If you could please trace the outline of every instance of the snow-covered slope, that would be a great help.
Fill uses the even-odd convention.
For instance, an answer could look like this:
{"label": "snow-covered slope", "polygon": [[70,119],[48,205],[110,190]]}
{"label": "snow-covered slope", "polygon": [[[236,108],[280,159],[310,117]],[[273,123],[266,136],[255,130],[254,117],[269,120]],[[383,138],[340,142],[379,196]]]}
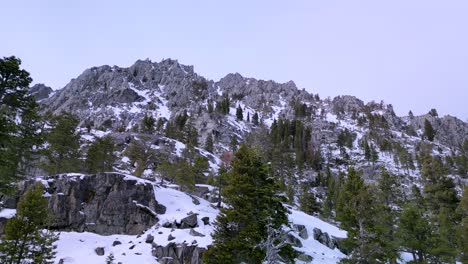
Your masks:
{"label": "snow-covered slope", "polygon": [[[87,232],[60,232],[59,239],[56,243],[58,252],[55,263],[75,263],[98,264],[105,263],[107,257],[111,254],[115,257],[115,263],[129,263],[150,264],[159,263],[152,253],[153,245],[165,246],[170,243],[197,245],[201,247],[208,247],[212,242],[211,234],[213,230],[212,222],[220,211],[203,198],[192,196],[172,188],[154,185],[154,192],[156,200],[167,208],[166,214],[158,215],[159,223],[140,235],[133,236],[129,235],[115,235],[105,236]],[[313,229],[318,228],[334,237],[346,237],[346,232],[317,218],[296,210],[292,210],[289,219],[292,225],[305,225],[309,236],[306,240],[294,234],[302,241],[303,247],[296,249],[313,257],[313,263],[336,263],[345,256],[337,249],[331,249],[315,240],[313,236]],[[168,223],[177,222],[193,213],[198,214],[198,227],[192,229],[198,233],[195,237],[190,229],[181,229],[162,226]],[[99,256],[96,252],[96,248],[103,248],[104,254]],[[209,216],[210,224],[205,224],[201,219]],[[149,236],[155,237],[151,244],[146,242]],[[171,241],[167,240],[170,235],[175,238]],[[298,260],[297,263],[305,263]],[[193,203],[195,198],[197,202]]]}

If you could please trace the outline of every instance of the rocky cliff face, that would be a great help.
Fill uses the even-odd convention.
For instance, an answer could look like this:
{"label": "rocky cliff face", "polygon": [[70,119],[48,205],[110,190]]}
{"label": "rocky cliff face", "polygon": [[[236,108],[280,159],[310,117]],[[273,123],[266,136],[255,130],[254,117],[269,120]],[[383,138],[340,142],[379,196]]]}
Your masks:
{"label": "rocky cliff face", "polygon": [[[95,175],[69,174],[55,176],[42,181],[46,188],[50,209],[54,217],[51,224],[52,229],[60,230],[87,231],[105,235],[116,234],[139,234],[158,222],[157,214],[163,214],[166,209],[155,200],[152,184],[137,178],[116,173],[103,173]],[[24,190],[36,181],[32,179],[21,186],[20,191]]]}

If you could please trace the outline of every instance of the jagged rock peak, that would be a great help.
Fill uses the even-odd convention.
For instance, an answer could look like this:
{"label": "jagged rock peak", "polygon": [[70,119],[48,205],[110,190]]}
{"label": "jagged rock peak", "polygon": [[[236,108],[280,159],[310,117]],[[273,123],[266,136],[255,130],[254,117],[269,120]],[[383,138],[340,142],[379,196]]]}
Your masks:
{"label": "jagged rock peak", "polygon": [[28,93],[33,96],[34,96],[37,101],[39,101],[47,98],[51,95],[53,91],[52,88],[41,83],[38,83],[31,87]]}

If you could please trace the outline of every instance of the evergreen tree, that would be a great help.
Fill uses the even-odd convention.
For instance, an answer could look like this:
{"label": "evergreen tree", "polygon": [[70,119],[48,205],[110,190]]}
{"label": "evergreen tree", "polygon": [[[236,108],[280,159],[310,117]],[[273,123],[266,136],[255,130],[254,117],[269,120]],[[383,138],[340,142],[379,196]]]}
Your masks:
{"label": "evergreen tree", "polygon": [[259,125],[259,116],[257,112],[255,112],[252,118],[252,123],[257,126]]}
{"label": "evergreen tree", "polygon": [[436,133],[430,122],[426,119],[425,118],[424,127],[424,134],[426,138],[430,141],[433,141]]}
{"label": "evergreen tree", "polygon": [[28,95],[29,85],[32,81],[30,75],[27,71],[20,68],[21,60],[13,56],[0,59],[0,195],[13,192],[12,183],[20,180],[25,173],[20,166],[25,165],[30,161],[34,147],[41,144],[38,132],[39,131],[37,123],[39,119],[36,112],[36,105],[33,96]]}
{"label": "evergreen tree", "polygon": [[376,218],[374,230],[379,244],[383,251],[382,258],[385,262],[396,263],[398,256],[398,242],[395,237],[395,228],[398,215],[397,208],[401,205],[402,193],[400,190],[400,184],[396,176],[390,174],[387,170],[383,168],[381,174],[381,176],[378,182],[376,200],[376,212],[375,216]]}
{"label": "evergreen tree", "polygon": [[464,263],[468,263],[468,186],[465,186],[462,197],[457,209],[457,213],[461,220],[458,228],[457,229],[457,240],[458,250],[460,254],[460,260]]}
{"label": "evergreen tree", "polygon": [[47,199],[43,197],[44,187],[39,182],[34,188],[28,189],[21,198],[18,204],[16,215],[7,222],[4,232],[5,233],[0,244],[0,262],[7,264],[34,263],[41,264],[50,264],[54,263],[55,251],[55,247],[53,244],[59,237],[48,231],[43,231],[50,219],[48,208]]}
{"label": "evergreen tree", "polygon": [[316,199],[315,195],[312,191],[307,189],[307,187],[304,187],[299,198],[300,210],[310,215],[314,215],[320,211],[320,206]]}
{"label": "evergreen tree", "polygon": [[126,156],[130,158],[130,162],[135,169],[133,173],[136,177],[141,177],[146,169],[150,169],[154,168],[157,161],[157,156],[155,152],[151,147],[151,145],[146,144],[145,141],[137,141],[135,140],[126,148],[124,152]]}
{"label": "evergreen tree", "polygon": [[243,120],[243,111],[240,105],[239,104],[236,110],[236,117],[238,121]]}
{"label": "evergreen tree", "polygon": [[232,162],[232,169],[226,175],[225,179],[227,184],[223,191],[223,201],[227,206],[222,208],[215,222],[214,243],[204,254],[204,263],[261,263],[265,255],[265,250],[257,246],[268,238],[267,226],[270,222],[273,229],[277,229],[288,223],[286,211],[282,204],[285,199],[277,194],[278,188],[273,178],[269,177],[267,168],[255,151],[242,144]]}
{"label": "evergreen tree", "polygon": [[371,160],[373,165],[375,165],[375,164],[378,160],[379,156],[378,152],[375,148],[373,144],[371,144],[370,148]]}
{"label": "evergreen tree", "polygon": [[433,240],[432,232],[430,224],[427,218],[420,209],[411,203],[405,206],[398,223],[397,236],[400,242],[401,248],[403,250],[409,252],[413,255],[413,259],[419,263],[427,263],[429,254],[429,250],[431,247],[431,243]]}
{"label": "evergreen tree", "polygon": [[86,157],[86,168],[89,173],[94,173],[101,172],[112,171],[113,167],[113,164],[116,159],[116,157],[114,153],[115,147],[112,137],[108,136],[101,138],[97,138],[89,148]]}
{"label": "evergreen tree", "polygon": [[212,100],[208,100],[207,107],[208,114],[209,113],[211,114],[213,111],[213,107],[214,109],[213,105],[213,101]]}
{"label": "evergreen tree", "polygon": [[146,133],[150,133],[154,132],[156,122],[155,118],[151,115],[148,116],[145,112],[145,115],[141,122],[141,132]]}
{"label": "evergreen tree", "polygon": [[205,148],[208,152],[213,153],[214,146],[213,137],[211,133],[209,133],[205,141]]}
{"label": "evergreen tree", "polygon": [[52,127],[51,131],[46,136],[46,141],[50,144],[46,151],[45,155],[47,159],[47,163],[43,164],[45,171],[51,175],[60,173],[73,172],[80,172],[80,155],[79,151],[80,145],[80,136],[77,132],[77,127],[79,122],[74,116],[69,113],[62,113],[62,114],[52,117],[50,124]]}
{"label": "evergreen tree", "polygon": [[358,172],[353,168],[349,168],[347,178],[340,192],[336,210],[337,220],[340,221],[342,228],[348,231],[348,238],[343,241],[344,250],[350,252],[349,258],[348,262],[357,263],[367,263],[372,260],[381,259],[384,251],[376,238],[374,233],[376,208],[375,207],[375,195],[364,183]]}

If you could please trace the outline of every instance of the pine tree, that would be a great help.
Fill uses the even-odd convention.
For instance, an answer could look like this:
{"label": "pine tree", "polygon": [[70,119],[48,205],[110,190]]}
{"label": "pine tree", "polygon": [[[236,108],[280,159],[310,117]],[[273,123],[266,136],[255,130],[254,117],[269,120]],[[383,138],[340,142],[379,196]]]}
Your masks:
{"label": "pine tree", "polygon": [[213,137],[211,133],[209,133],[205,141],[205,148],[208,152],[213,153],[214,145],[213,141]]}
{"label": "pine tree", "polygon": [[403,250],[409,252],[413,255],[413,259],[419,263],[426,263],[429,255],[429,250],[433,239],[431,226],[428,220],[421,210],[417,208],[414,204],[411,203],[406,205],[399,219],[397,233],[396,235],[400,242],[401,248]]}
{"label": "pine tree", "polygon": [[36,112],[36,105],[33,96],[27,94],[32,79],[27,71],[20,68],[21,60],[13,56],[0,59],[0,195],[14,192],[11,184],[21,179],[25,174],[24,170],[31,159],[31,154],[34,150],[33,146],[39,146],[41,143],[38,132],[40,132],[38,123],[39,119]]}
{"label": "pine tree", "polygon": [[115,257],[114,257],[113,253],[110,253],[106,259],[106,264],[114,264]]}
{"label": "pine tree", "polygon": [[80,172],[80,155],[79,151],[80,145],[80,135],[76,132],[79,121],[70,113],[63,113],[53,117],[50,122],[52,127],[51,131],[46,136],[46,140],[49,144],[45,154],[47,159],[47,163],[43,164],[44,169],[51,175],[60,173],[73,172]]}
{"label": "pine tree", "polygon": [[252,118],[252,123],[257,126],[259,125],[259,116],[257,112],[255,112]]}
{"label": "pine tree", "polygon": [[353,168],[349,168],[347,178],[340,192],[336,210],[337,220],[340,221],[342,228],[348,231],[348,238],[343,241],[344,250],[350,252],[349,260],[353,263],[367,263],[371,260],[382,259],[383,250],[379,242],[375,237],[373,230],[375,226],[375,215],[376,211],[375,204],[375,195],[364,183],[358,172]]}
{"label": "pine tree", "polygon": [[212,100],[208,100],[207,107],[208,114],[209,113],[211,114],[213,111],[213,107],[214,109],[213,105],[213,101]]}
{"label": "pine tree", "polygon": [[135,167],[133,174],[138,177],[141,177],[146,169],[150,169],[154,168],[154,166],[157,160],[157,156],[154,150],[143,140],[141,141],[134,141],[125,149],[124,154],[130,159],[130,163]]}
{"label": "pine tree", "polygon": [[460,260],[464,263],[468,263],[468,186],[465,186],[463,193],[462,198],[457,208],[457,213],[461,220],[458,228],[457,229],[457,240],[458,250],[460,254]]}
{"label": "pine tree", "polygon": [[299,198],[300,210],[310,215],[314,215],[320,211],[320,206],[316,199],[316,198],[313,192],[306,187],[304,187]]}
{"label": "pine tree", "polygon": [[42,230],[47,226],[50,216],[48,209],[48,204],[47,199],[43,197],[44,187],[39,183],[32,188],[27,190],[21,198],[18,204],[16,215],[8,221],[5,227],[5,233],[0,246],[0,262],[7,264],[34,263],[43,264],[52,264],[56,253],[53,243],[59,238],[51,232]]}
{"label": "pine tree", "polygon": [[236,117],[238,121],[243,120],[243,111],[240,105],[239,104],[236,110]]}
{"label": "pine tree", "polygon": [[425,118],[424,127],[424,134],[426,138],[430,141],[433,141],[436,133],[430,122],[426,119]]}
{"label": "pine tree", "polygon": [[282,204],[285,199],[277,194],[278,188],[273,178],[269,176],[267,167],[255,152],[242,144],[232,162],[232,170],[226,174],[225,179],[227,183],[223,191],[223,201],[227,206],[222,208],[215,222],[214,243],[204,254],[204,262],[209,264],[214,263],[260,263],[265,255],[265,250],[258,247],[262,240],[268,239],[267,226],[271,222],[272,228],[277,229],[288,222],[286,211]]}
{"label": "pine tree", "polygon": [[398,211],[394,208],[398,208],[401,204],[402,194],[400,190],[400,184],[396,176],[390,174],[384,167],[381,172],[381,176],[378,182],[376,194],[376,218],[374,232],[376,235],[379,244],[383,251],[382,256],[382,260],[391,263],[396,263],[396,259],[398,258],[398,242],[395,237],[395,228],[398,215]]}
{"label": "pine tree", "polygon": [[114,153],[115,147],[112,137],[108,136],[101,138],[97,138],[89,148],[86,157],[86,168],[89,173],[94,173],[101,172],[112,171],[113,167],[113,164],[116,159],[116,157]]}
{"label": "pine tree", "polygon": [[145,113],[144,117],[141,122],[141,132],[146,133],[150,133],[154,132],[156,121],[154,117]]}

